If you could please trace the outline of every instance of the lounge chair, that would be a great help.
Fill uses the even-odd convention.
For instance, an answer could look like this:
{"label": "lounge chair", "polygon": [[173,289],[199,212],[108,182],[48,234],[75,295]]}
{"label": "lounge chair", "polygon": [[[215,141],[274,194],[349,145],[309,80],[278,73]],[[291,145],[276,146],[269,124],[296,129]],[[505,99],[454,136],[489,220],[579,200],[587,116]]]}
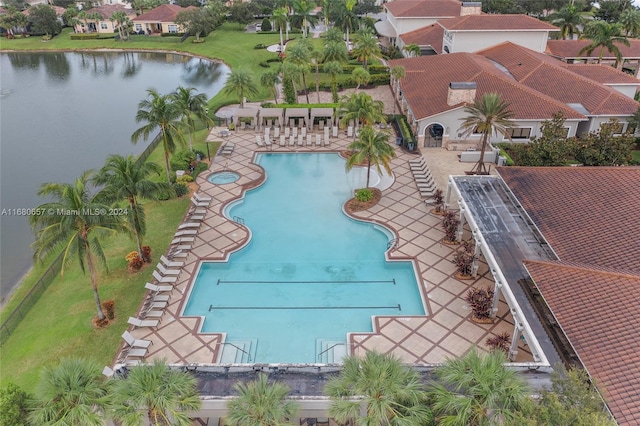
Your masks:
{"label": "lounge chair", "polygon": [[289,127],[285,127],[284,137],[285,136],[287,139],[290,135],[290,129]]}
{"label": "lounge chair", "polygon": [[113,376],[114,374],[114,370],[109,366],[105,366],[102,371],[102,373],[105,377],[109,378]]}
{"label": "lounge chair", "polygon": [[320,134],[316,134],[315,141],[315,145],[317,146],[321,146],[321,136]]}
{"label": "lounge chair", "polygon": [[338,137],[338,128],[337,126],[333,126],[332,129],[332,137]]}
{"label": "lounge chair", "polygon": [[347,135],[348,137],[352,137],[353,135],[353,130],[354,132],[353,126],[348,126],[347,131]]}
{"label": "lounge chair", "polygon": [[212,201],[212,197],[205,195],[200,195],[199,193],[195,192],[194,191],[193,197],[200,202],[210,202]]}
{"label": "lounge chair", "polygon": [[229,142],[222,146],[220,152],[223,155],[230,155],[233,151],[235,147],[235,144],[231,142]]}
{"label": "lounge chair", "polygon": [[192,214],[206,214],[207,212],[207,210],[206,206],[201,206],[199,207],[195,207],[193,211],[192,210]]}
{"label": "lounge chair", "polygon": [[274,132],[274,138],[279,138],[280,134],[280,129],[279,127],[275,127]]}
{"label": "lounge chair", "polygon": [[162,292],[169,292],[173,291],[174,287],[169,285],[156,285],[152,283],[145,283],[145,288],[149,290],[157,293]]}
{"label": "lounge chair", "polygon": [[188,222],[181,224],[178,228],[179,230],[197,228],[199,228],[201,224],[200,222]]}
{"label": "lounge chair", "polygon": [[191,216],[190,215],[189,220],[196,221],[202,221],[204,218],[204,214],[195,214]]}
{"label": "lounge chair", "polygon": [[297,145],[299,146],[303,146],[304,142],[303,140],[303,136],[301,135],[302,134],[298,135]]}
{"label": "lounge chair", "polygon": [[292,132],[294,137],[298,137],[298,128],[296,127],[294,127]]}
{"label": "lounge chair", "polygon": [[311,146],[312,144],[312,136],[309,134],[307,134],[306,139],[306,144],[307,146]]}
{"label": "lounge chair", "polygon": [[176,237],[178,238],[174,238],[171,243],[172,245],[184,243],[192,243],[195,241],[195,237]]}
{"label": "lounge chair", "polygon": [[205,207],[209,206],[210,202],[209,201],[203,202],[205,201],[198,201],[196,198],[192,197],[191,200],[193,204],[197,207]]}
{"label": "lounge chair", "polygon": [[153,310],[149,310],[141,314],[145,317],[143,318],[161,318],[164,314],[164,312],[163,311]]}
{"label": "lounge chair", "polygon": [[262,139],[260,135],[256,135],[256,142],[258,146],[262,147],[264,146],[264,142],[263,144]]}
{"label": "lounge chair", "polygon": [[125,330],[122,335],[122,337],[127,344],[131,347],[142,348],[148,348],[153,343],[149,340],[139,339],[137,339],[127,331]]}
{"label": "lounge chair", "polygon": [[131,348],[126,351],[125,357],[128,358],[132,357],[133,358],[144,358],[147,354],[147,349],[145,348]]}
{"label": "lounge chair", "polygon": [[319,130],[323,130],[324,128],[325,121],[323,120],[319,120]]}
{"label": "lounge chair", "polygon": [[171,253],[171,257],[174,258],[186,258],[188,255],[189,254],[185,251],[189,249],[179,249]]}
{"label": "lounge chair", "polygon": [[175,237],[179,237],[188,236],[197,235],[198,233],[197,229],[185,229],[177,231],[174,235]]}
{"label": "lounge chair", "polygon": [[431,184],[424,183],[420,183],[416,182],[416,184],[419,190],[426,190],[431,191],[436,189],[436,187],[435,183],[429,183]]}
{"label": "lounge chair", "polygon": [[422,156],[421,156],[417,159],[412,159],[407,161],[411,164],[420,164],[425,162],[425,158]]}
{"label": "lounge chair", "polygon": [[155,269],[152,274],[155,279],[160,283],[175,283],[177,280],[177,276],[161,276]]}
{"label": "lounge chair", "polygon": [[179,269],[166,269],[162,263],[158,263],[157,266],[157,270],[164,276],[170,275],[174,275],[176,276],[180,274],[181,270]]}
{"label": "lounge chair", "polygon": [[286,146],[286,136],[284,135],[280,135],[280,146]]}
{"label": "lounge chair", "polygon": [[301,133],[302,137],[306,137],[307,135],[307,129],[308,128],[304,127],[301,129]]}
{"label": "lounge chair", "polygon": [[159,324],[159,320],[144,320],[133,317],[129,317],[128,322],[128,324],[132,325],[136,327],[155,327]]}
{"label": "lounge chair", "polygon": [[272,149],[272,141],[270,139],[266,139],[265,142],[266,147],[270,150]]}
{"label": "lounge chair", "polygon": [[329,133],[325,133],[324,138],[324,144],[325,146],[329,146],[330,144],[330,140]]}
{"label": "lounge chair", "polygon": [[149,301],[144,305],[144,309],[148,310],[157,309],[164,309],[168,305],[168,301]]}
{"label": "lounge chair", "polygon": [[290,136],[289,139],[289,146],[294,146],[295,144],[295,138],[294,136]]}

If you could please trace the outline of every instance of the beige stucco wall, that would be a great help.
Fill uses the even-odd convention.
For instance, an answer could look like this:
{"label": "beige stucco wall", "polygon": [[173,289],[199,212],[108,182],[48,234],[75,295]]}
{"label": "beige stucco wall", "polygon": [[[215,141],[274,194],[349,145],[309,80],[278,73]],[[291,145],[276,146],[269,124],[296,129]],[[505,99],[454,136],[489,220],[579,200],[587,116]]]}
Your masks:
{"label": "beige stucco wall", "polygon": [[448,32],[449,38],[446,31],[443,40],[443,50],[446,45],[449,49],[449,53],[460,52],[474,52],[508,41],[538,52],[544,52],[548,37],[548,31],[456,31]]}

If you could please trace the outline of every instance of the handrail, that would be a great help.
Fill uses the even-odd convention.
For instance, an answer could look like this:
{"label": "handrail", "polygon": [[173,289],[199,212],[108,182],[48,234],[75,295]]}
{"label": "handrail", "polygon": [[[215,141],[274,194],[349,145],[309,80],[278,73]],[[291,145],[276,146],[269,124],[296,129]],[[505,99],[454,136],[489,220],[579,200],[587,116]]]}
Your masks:
{"label": "handrail", "polygon": [[341,343],[336,343],[318,354],[318,359],[320,359],[323,354],[337,346],[342,345],[346,345],[346,343],[340,342]]}
{"label": "handrail", "polygon": [[238,216],[234,216],[233,219],[234,222],[241,224],[245,224],[245,222],[243,218]]}
{"label": "handrail", "polygon": [[230,342],[222,342],[218,344],[221,345],[230,345],[244,353],[248,356],[248,362],[250,363],[252,362],[251,355],[250,353],[236,345]]}
{"label": "handrail", "polygon": [[398,240],[394,238],[394,239],[389,240],[387,244],[387,250],[389,250],[389,249],[397,246]]}

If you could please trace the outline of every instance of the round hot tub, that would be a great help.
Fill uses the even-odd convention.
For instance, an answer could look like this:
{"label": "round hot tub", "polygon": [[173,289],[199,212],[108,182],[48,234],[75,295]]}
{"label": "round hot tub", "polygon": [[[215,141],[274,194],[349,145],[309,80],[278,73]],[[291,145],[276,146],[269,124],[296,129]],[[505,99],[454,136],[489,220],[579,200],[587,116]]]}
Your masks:
{"label": "round hot tub", "polygon": [[219,171],[221,172],[216,172],[209,175],[207,179],[210,183],[222,185],[232,183],[238,180],[241,177],[238,173],[230,171]]}

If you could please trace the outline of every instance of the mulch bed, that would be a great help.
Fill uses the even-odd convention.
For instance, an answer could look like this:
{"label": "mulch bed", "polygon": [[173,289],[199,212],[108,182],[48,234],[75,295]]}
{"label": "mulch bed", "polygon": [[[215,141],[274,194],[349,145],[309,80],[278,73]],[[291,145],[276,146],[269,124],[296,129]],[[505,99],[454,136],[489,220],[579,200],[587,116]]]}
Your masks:
{"label": "mulch bed", "polygon": [[345,209],[348,214],[352,214],[358,212],[366,210],[376,205],[380,201],[382,194],[380,190],[376,188],[369,188],[373,193],[373,198],[366,202],[362,202],[357,200],[353,198],[347,201],[345,205]]}

